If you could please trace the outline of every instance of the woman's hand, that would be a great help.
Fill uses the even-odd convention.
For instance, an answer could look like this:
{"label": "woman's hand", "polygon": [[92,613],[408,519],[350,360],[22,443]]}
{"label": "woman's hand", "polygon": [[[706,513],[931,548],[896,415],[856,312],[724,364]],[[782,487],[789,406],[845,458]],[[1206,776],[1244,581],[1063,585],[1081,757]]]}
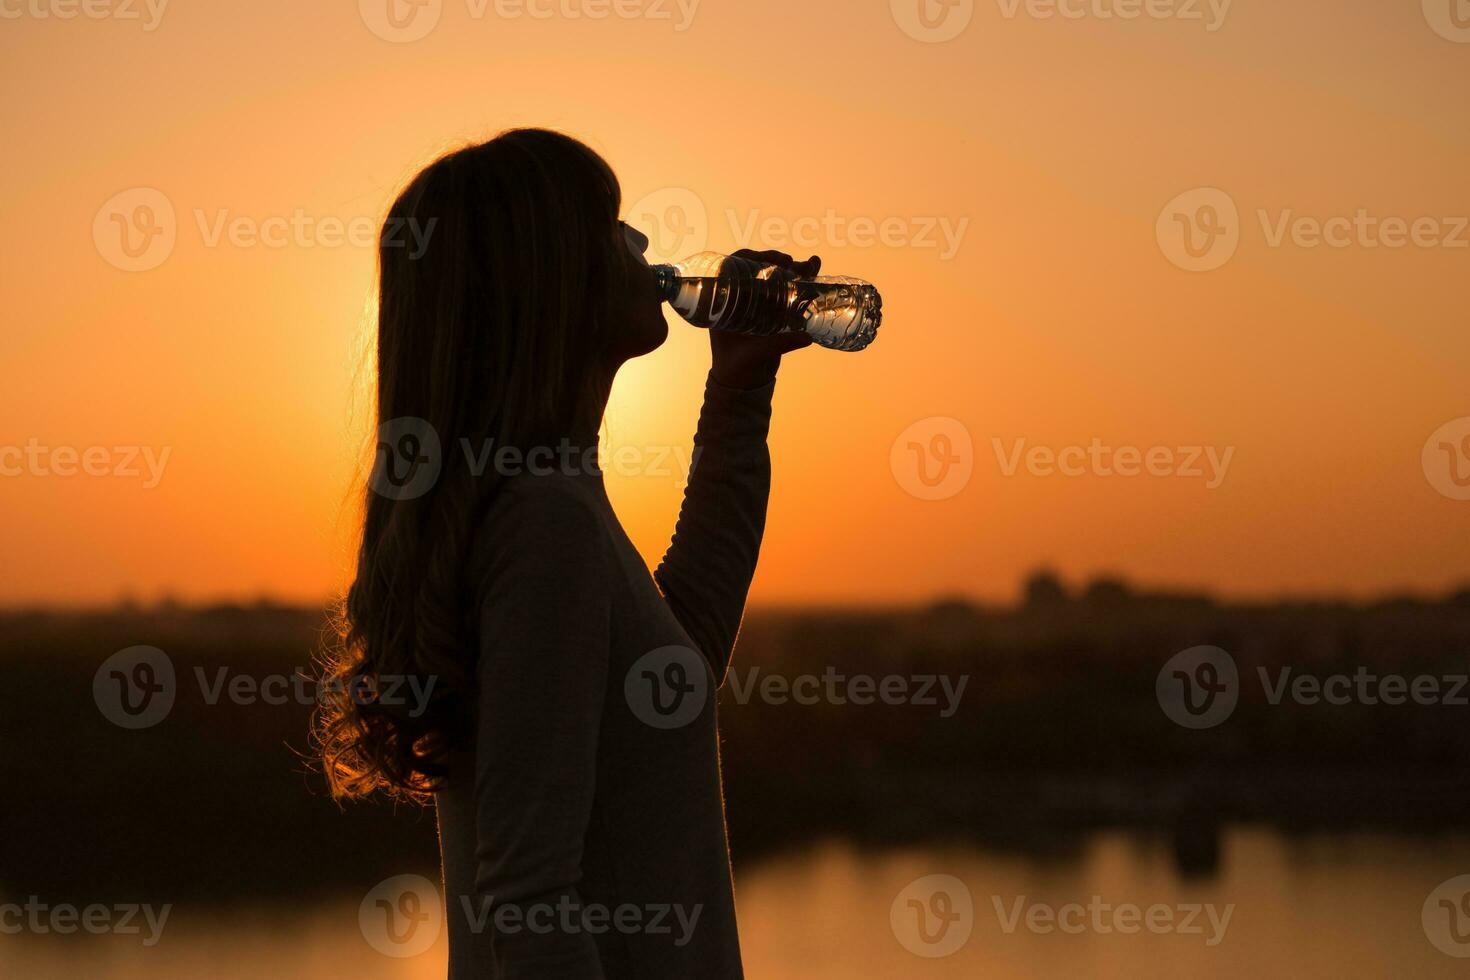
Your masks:
{"label": "woman's hand", "polygon": [[[811,345],[811,338],[800,332],[786,332],[762,336],[742,334],[713,329],[709,331],[712,353],[712,376],[717,383],[731,388],[750,389],[763,387],[775,379],[783,354]],[[734,253],[734,257],[743,258],[766,265],[774,265],[789,271],[798,278],[819,275],[822,260],[814,255],[807,261],[798,263],[788,254],[775,251],[757,251],[743,249]]]}

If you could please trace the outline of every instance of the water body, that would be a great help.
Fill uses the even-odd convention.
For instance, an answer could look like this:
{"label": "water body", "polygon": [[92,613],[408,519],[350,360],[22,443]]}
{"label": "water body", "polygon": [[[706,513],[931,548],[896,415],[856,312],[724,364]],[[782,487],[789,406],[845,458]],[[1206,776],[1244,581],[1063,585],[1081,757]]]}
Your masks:
{"label": "water body", "polygon": [[[737,897],[748,976],[754,980],[935,978],[1152,977],[1463,977],[1470,971],[1470,900],[1438,888],[1458,875],[1470,875],[1470,837],[1412,838],[1361,835],[1290,838],[1264,830],[1236,829],[1224,834],[1214,874],[1181,876],[1174,841],[1123,833],[1098,835],[1071,851],[1046,855],[938,848],[866,852],[833,842],[747,869],[737,877]],[[0,962],[5,976],[252,980],[265,975],[284,980],[345,976],[374,980],[425,980],[444,976],[444,938],[410,959],[385,956],[366,942],[358,918],[360,895],[304,908],[174,909],[157,945],[144,949],[141,936],[74,936],[0,935]],[[934,882],[949,890],[936,905]]]}

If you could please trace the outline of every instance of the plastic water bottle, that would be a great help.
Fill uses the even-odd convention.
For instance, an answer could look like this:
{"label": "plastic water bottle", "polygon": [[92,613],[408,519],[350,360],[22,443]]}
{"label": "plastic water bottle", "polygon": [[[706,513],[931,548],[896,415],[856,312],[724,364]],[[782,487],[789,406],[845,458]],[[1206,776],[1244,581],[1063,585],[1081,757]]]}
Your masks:
{"label": "plastic water bottle", "polygon": [[836,276],[800,278],[787,270],[748,259],[705,251],[676,264],[653,266],[661,300],[670,303],[683,318],[695,326],[758,335],[803,331],[818,345],[840,351],[864,350],[875,338],[882,319],[882,300],[876,288],[863,280]]}

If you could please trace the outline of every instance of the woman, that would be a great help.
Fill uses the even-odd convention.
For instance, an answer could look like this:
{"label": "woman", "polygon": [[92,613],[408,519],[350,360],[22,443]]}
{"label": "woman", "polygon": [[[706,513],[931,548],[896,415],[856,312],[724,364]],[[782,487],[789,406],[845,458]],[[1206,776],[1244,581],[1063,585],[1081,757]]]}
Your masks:
{"label": "woman", "polygon": [[[620,189],[608,165],[583,144],[550,131],[518,130],[444,156],[415,178],[392,207],[380,253],[378,401],[381,451],[369,492],[357,576],[346,599],[343,643],[331,666],[331,690],[342,692],[319,715],[318,734],[327,774],[339,798],[385,791],[437,801],[453,978],[725,978],[742,976],[723,817],[713,697],[732,651],[762,536],[769,483],[768,426],[774,381],[782,355],[810,342],[803,336],[750,337],[711,332],[712,363],[697,434],[694,468],[671,546],[652,576],[619,526],[592,460],[612,380],[623,362],[658,348],[667,332],[642,236],[619,221]],[[428,233],[422,256],[402,247],[392,228]],[[763,252],[757,258],[809,275],[820,265]],[[406,679],[431,690],[427,702],[389,695]],[[426,489],[405,478],[404,463],[439,470]],[[384,439],[408,424],[414,440]]]}

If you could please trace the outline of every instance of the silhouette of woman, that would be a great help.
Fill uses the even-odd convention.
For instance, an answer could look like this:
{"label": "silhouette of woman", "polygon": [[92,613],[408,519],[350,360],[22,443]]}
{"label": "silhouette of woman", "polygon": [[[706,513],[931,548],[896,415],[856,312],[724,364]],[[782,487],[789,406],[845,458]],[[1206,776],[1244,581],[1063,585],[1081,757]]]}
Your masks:
{"label": "silhouette of woman", "polygon": [[[695,441],[696,460],[670,547],[652,576],[624,534],[595,465],[598,431],[614,375],[625,361],[658,348],[667,332],[642,236],[619,221],[620,188],[610,167],[585,145],[552,131],[516,130],[444,156],[417,176],[392,206],[381,243],[378,370],[379,455],[371,478],[356,577],[343,606],[341,639],[329,661],[330,698],[317,716],[316,733],[329,781],[339,799],[383,791],[437,802],[453,978],[729,978],[742,976],[723,817],[713,695],[728,665],[763,532],[770,466],[766,440],[774,381],[783,354],[810,343],[804,335],[753,337],[711,332],[712,364]],[[746,254],[808,275],[821,264],[768,252]],[[416,683],[426,699],[402,697]]]}

